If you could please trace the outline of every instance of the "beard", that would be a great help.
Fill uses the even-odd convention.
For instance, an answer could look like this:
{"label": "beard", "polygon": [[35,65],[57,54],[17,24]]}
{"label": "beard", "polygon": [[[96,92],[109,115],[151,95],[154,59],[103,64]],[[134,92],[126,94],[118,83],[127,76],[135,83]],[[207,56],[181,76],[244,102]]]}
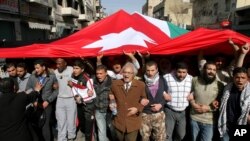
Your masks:
{"label": "beard", "polygon": [[216,77],[214,74],[213,77],[209,77],[208,74],[204,73],[203,74],[203,78],[206,84],[210,84],[215,81]]}

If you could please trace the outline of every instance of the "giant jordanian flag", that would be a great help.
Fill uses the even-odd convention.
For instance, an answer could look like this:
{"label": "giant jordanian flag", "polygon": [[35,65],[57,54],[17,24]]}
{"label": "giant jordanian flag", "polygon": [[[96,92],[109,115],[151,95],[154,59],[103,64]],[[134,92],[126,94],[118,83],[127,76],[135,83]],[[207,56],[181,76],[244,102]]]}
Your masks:
{"label": "giant jordanian flag", "polygon": [[116,55],[123,54],[123,52],[131,52],[138,51],[142,52],[146,51],[150,52],[151,48],[153,47],[172,40],[173,37],[186,33],[187,31],[164,21],[159,20],[136,13],[130,14],[122,10],[117,12],[69,36],[54,42],[46,44],[34,44],[32,45],[14,48],[8,48],[0,49],[0,58],[16,58],[43,57],[94,57],[101,53],[105,55]]}

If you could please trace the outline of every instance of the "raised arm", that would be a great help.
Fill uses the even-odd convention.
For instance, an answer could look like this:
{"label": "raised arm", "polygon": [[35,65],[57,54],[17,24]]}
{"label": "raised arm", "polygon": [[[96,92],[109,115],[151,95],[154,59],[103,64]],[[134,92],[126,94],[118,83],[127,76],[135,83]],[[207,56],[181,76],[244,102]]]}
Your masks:
{"label": "raised arm", "polygon": [[124,51],[123,51],[125,55],[129,57],[137,70],[140,69],[140,65],[138,61],[134,56],[135,53],[127,53]]}
{"label": "raised arm", "polygon": [[98,55],[96,59],[97,59],[96,66],[101,65],[102,65],[102,63],[103,53],[102,53]]}
{"label": "raised arm", "polygon": [[236,60],[235,67],[242,67],[243,65],[245,56],[246,56],[249,51],[250,44],[248,43],[247,43],[243,45],[240,49],[239,55],[237,59]]}
{"label": "raised arm", "polygon": [[88,59],[81,57],[81,59],[83,62],[83,63],[87,65],[89,69],[90,69],[88,73],[92,74],[91,75],[95,74],[95,70],[93,65],[91,61]]}
{"label": "raised arm", "polygon": [[141,59],[142,63],[142,70],[143,74],[145,71],[146,65],[145,67],[146,62],[150,60],[150,52],[149,54],[148,50],[146,54],[143,54],[138,51],[137,52]]}
{"label": "raised arm", "polygon": [[236,59],[237,58],[239,49],[240,49],[238,45],[234,44],[234,43],[230,37],[228,41],[229,43],[232,47],[234,51],[234,55]]}
{"label": "raised arm", "polygon": [[203,50],[200,50],[199,54],[198,55],[197,62],[198,60],[198,68],[200,72],[201,73],[206,62],[205,58],[204,60]]}

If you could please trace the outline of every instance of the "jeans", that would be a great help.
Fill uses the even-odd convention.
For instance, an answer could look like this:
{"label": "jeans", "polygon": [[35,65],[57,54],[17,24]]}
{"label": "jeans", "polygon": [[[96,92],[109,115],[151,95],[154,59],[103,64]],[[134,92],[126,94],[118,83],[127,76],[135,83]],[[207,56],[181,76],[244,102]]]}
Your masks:
{"label": "jeans", "polygon": [[230,138],[227,131],[223,136],[222,138],[221,136],[221,141],[230,141]]}
{"label": "jeans", "polygon": [[[166,123],[167,137],[167,141],[172,141],[172,137],[174,140],[175,141],[181,141],[184,137],[186,133],[186,116],[185,111],[178,112],[174,111],[171,109],[167,107],[163,110],[165,110],[166,118]],[[173,131],[175,131],[175,136],[173,136]]]}
{"label": "jeans", "polygon": [[191,119],[191,129],[192,137],[192,141],[196,141],[197,139],[197,137],[199,137],[198,141],[212,141],[214,129],[214,126],[211,124],[207,124],[196,121]]}
{"label": "jeans", "polygon": [[98,110],[95,111],[95,115],[98,131],[98,140],[101,141],[108,141],[107,134],[106,118],[106,113],[102,113]]}

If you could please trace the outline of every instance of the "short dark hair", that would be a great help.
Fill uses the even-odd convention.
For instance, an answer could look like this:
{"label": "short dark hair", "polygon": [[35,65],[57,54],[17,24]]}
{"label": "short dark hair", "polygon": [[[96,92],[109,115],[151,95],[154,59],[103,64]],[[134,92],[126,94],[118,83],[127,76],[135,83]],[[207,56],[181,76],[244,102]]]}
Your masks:
{"label": "short dark hair", "polygon": [[41,59],[37,60],[34,62],[34,65],[38,65],[39,64],[41,66],[45,66],[43,67],[47,68],[47,65],[45,61]]}
{"label": "short dark hair", "polygon": [[243,67],[236,67],[233,71],[233,76],[234,76],[239,73],[243,73],[247,74],[247,69]]}
{"label": "short dark hair", "polygon": [[208,65],[212,65],[216,66],[215,62],[213,61],[209,61],[205,63],[203,67],[203,71],[204,70],[206,69]]}
{"label": "short dark hair", "polygon": [[154,66],[152,65],[156,66],[157,69],[158,67],[158,66],[156,62],[154,61],[148,61],[146,64],[146,66]]}
{"label": "short dark hair", "polygon": [[99,70],[105,70],[103,71],[107,72],[107,67],[104,65],[98,65],[96,69],[96,71]]}
{"label": "short dark hair", "polygon": [[75,60],[73,64],[73,66],[77,66],[81,68],[81,69],[85,69],[85,67],[82,61],[78,60]]}
{"label": "short dark hair", "polygon": [[0,79],[0,92],[5,93],[13,93],[14,92],[14,88],[15,84],[13,79],[11,78],[2,78],[4,79]]}
{"label": "short dark hair", "polygon": [[175,67],[177,71],[177,69],[188,69],[188,65],[184,62],[178,62]]}
{"label": "short dark hair", "polygon": [[25,63],[23,62],[19,62],[21,63],[18,63],[16,67],[19,67],[25,69],[23,70],[27,70],[27,67]]}
{"label": "short dark hair", "polygon": [[121,65],[122,67],[123,63],[117,58],[112,62],[112,65]]}
{"label": "short dark hair", "polygon": [[16,65],[13,63],[7,63],[6,66],[6,68],[15,67],[16,69]]}

